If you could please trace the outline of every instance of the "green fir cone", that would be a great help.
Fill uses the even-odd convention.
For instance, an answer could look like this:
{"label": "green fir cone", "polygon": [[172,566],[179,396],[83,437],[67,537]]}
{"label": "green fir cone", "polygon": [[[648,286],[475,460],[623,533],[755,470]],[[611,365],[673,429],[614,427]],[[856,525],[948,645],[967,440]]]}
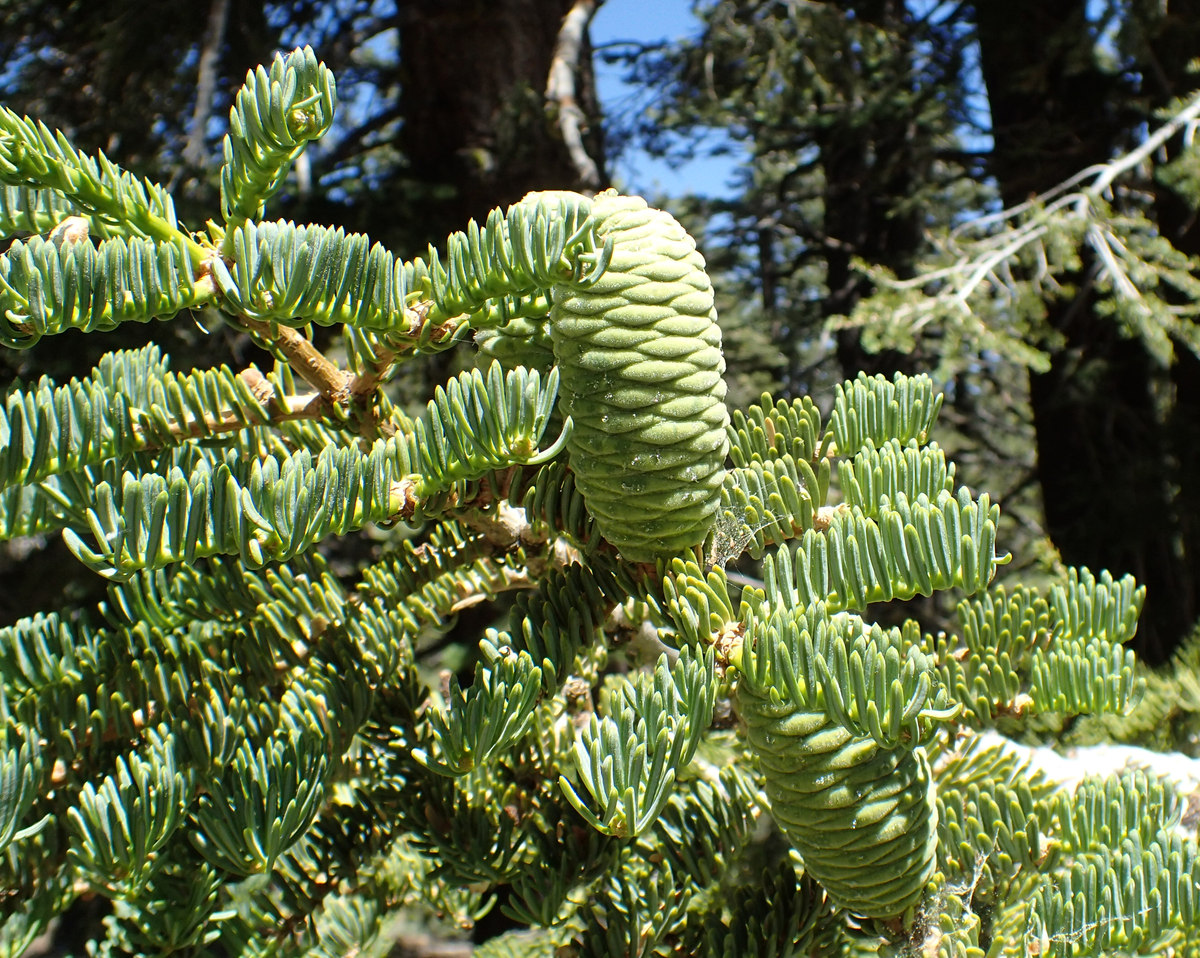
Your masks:
{"label": "green fir cone", "polygon": [[568,448],[577,484],[604,537],[632,562],[673,556],[702,543],[714,521],[728,448],[723,357],[711,283],[693,239],[670,214],[649,208],[644,200],[609,191],[596,196],[591,210],[601,239],[614,241],[612,260],[598,282],[585,288],[563,283],[554,288],[550,330],[561,375],[561,399],[575,426]]}
{"label": "green fir cone", "polygon": [[885,749],[870,738],[854,736],[821,712],[802,711],[775,696],[759,694],[744,680],[738,686],[738,709],[761,769],[773,817],[803,859],[806,871],[826,889],[834,903],[860,915],[880,919],[895,918],[919,903],[935,865],[938,820],[932,776],[924,747]]}

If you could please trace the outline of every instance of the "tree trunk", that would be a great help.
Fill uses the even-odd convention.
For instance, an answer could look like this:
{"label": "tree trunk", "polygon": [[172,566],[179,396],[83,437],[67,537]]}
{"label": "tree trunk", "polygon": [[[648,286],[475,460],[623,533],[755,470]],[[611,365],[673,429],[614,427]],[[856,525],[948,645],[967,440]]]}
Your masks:
{"label": "tree trunk", "polygon": [[[903,112],[872,109],[865,120],[863,110],[843,110],[837,122],[817,123],[815,138],[820,151],[823,174],[824,230],[829,239],[825,252],[827,295],[821,307],[826,317],[850,314],[870,290],[871,282],[852,265],[855,257],[887,267],[903,278],[910,275],[921,241],[920,217],[917,209],[901,210],[898,201],[910,195],[917,175],[914,129],[916,121]],[[862,31],[884,30],[893,43],[882,63],[889,77],[910,76],[913,70],[912,23],[902,0],[861,0],[853,5],[853,19],[862,24]],[[858,330],[842,330],[837,336],[837,356],[843,377],[852,379],[860,370],[869,373],[915,372],[912,357],[895,351],[869,352],[862,346]],[[871,49],[848,73],[857,87],[879,66],[870,62],[880,51]],[[864,95],[860,90],[839,90],[847,104]],[[851,19],[849,13],[835,8],[828,15]],[[865,95],[876,98],[880,93],[869,85]],[[877,77],[874,85],[887,89]],[[855,56],[851,49],[844,56]]]}
{"label": "tree trunk", "polygon": [[[1030,377],[1030,392],[1047,532],[1067,564],[1134,574],[1147,588],[1147,600],[1135,648],[1150,663],[1163,662],[1190,624],[1189,612],[1178,601],[1185,574],[1174,548],[1175,536],[1166,452],[1167,438],[1155,404],[1154,379],[1160,372],[1139,340],[1122,337],[1111,319],[1098,314],[1089,279],[1090,264],[1085,254],[1080,272],[1065,279],[1076,294],[1046,303],[1048,324],[1063,338],[1052,350],[1050,370]],[[1131,115],[1118,112],[1130,103],[1117,78],[1098,69],[1085,16],[1086,0],[1017,0],[1013,3],[976,5],[983,74],[991,106],[994,143],[991,168],[1007,206],[1024,201],[1091,164],[1107,160],[1127,137]]]}
{"label": "tree trunk", "polygon": [[[482,219],[492,208],[514,202],[531,190],[578,189],[584,184],[559,130],[546,108],[545,91],[560,29],[573,4],[571,0],[445,0],[437,3],[408,0],[399,4],[403,125],[398,142],[420,191],[413,204],[430,241],[441,242],[449,231],[463,228],[469,218]],[[584,39],[577,66],[577,100],[586,117],[597,118],[591,67],[591,49]],[[584,144],[593,161],[601,162],[599,122],[592,122],[585,131]]]}
{"label": "tree trunk", "polygon": [[[1182,570],[1173,598],[1188,621],[1195,621],[1200,614],[1200,359],[1183,344],[1177,344],[1177,357],[1170,371],[1169,393],[1173,400],[1166,426],[1172,465],[1177,546]],[[1194,75],[1187,70],[1200,41],[1200,0],[1175,0],[1148,33],[1142,73],[1147,79],[1149,107],[1156,110],[1167,106],[1176,97],[1188,94],[1195,87]],[[1200,257],[1200,219],[1195,202],[1156,180],[1151,184],[1155,199],[1155,211],[1160,233],[1178,249],[1190,257]],[[1168,154],[1173,160],[1185,149],[1180,135],[1168,145]]]}

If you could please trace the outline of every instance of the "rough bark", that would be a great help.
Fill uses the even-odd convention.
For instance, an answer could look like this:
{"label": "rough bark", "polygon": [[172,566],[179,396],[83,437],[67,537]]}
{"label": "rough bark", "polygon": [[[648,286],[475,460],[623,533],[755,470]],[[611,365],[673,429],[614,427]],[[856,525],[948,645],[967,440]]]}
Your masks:
{"label": "rough bark", "polygon": [[[1135,647],[1144,660],[1161,663],[1187,629],[1192,618],[1177,598],[1185,577],[1179,557],[1169,485],[1167,438],[1156,407],[1154,362],[1140,342],[1122,337],[1111,320],[1097,313],[1086,256],[1081,271],[1066,280],[1077,292],[1047,305],[1049,326],[1063,338],[1052,350],[1049,371],[1031,376],[1030,397],[1037,438],[1037,474],[1042,491],[1047,531],[1066,563],[1132,574],[1147,587],[1148,597]],[[982,67],[992,113],[994,145],[991,166],[1007,206],[1025,200],[1089,165],[1106,160],[1127,135],[1134,113],[1121,79],[1098,69],[1085,16],[1086,0],[1017,0],[1011,4],[976,4]]]}

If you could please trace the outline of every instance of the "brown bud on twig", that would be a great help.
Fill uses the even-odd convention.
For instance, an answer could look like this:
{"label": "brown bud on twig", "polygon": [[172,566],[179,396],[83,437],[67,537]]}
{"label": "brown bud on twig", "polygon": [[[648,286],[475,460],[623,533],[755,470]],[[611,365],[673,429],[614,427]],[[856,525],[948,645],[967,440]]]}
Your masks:
{"label": "brown bud on twig", "polygon": [[89,238],[89,224],[86,218],[78,216],[69,216],[60,222],[50,233],[48,238],[50,242],[60,249],[65,243],[80,242],[86,242]]}

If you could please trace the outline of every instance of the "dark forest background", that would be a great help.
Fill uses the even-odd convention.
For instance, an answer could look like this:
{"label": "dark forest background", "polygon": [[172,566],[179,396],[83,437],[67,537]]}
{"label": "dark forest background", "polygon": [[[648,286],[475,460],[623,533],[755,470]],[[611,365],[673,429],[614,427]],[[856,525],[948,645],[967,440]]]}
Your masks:
{"label": "dark forest background", "polygon": [[[1007,274],[1017,294],[979,314],[1027,351],[984,348],[941,322],[914,324],[892,339],[838,317],[896,313],[940,291],[933,268],[952,230],[1038,196],[1078,172],[1132,150],[1200,86],[1188,64],[1200,50],[1200,0],[1020,0],[976,4],[879,0],[833,3],[702,1],[693,37],[679,43],[594,49],[586,36],[593,0],[340,0],[292,3],[77,0],[69,3],[5,3],[0,14],[0,102],[63,130],[75,143],[172,187],[183,222],[198,225],[217,213],[220,147],[230,104],[247,70],[296,45],[310,44],[336,74],[341,107],[336,130],[308,154],[270,215],[361,230],[408,257],[532,189],[602,189],[619,150],[636,149],[669,158],[734,147],[744,159],[726,196],[659,196],[698,236],[715,278],[731,373],[731,406],[755,401],[764,389],[828,401],[833,384],[860,371],[933,371],[947,394],[944,438],[972,486],[992,491],[1005,511],[1002,547],[1017,556],[1008,573],[1029,577],[1062,563],[1134,574],[1149,590],[1136,651],[1151,664],[1164,662],[1200,617],[1200,367],[1186,282],[1161,283],[1164,261],[1185,278],[1200,257],[1197,164],[1187,124],[1104,194],[1104,226],[1135,219],[1145,316],[1132,322],[1113,306],[1112,282],[1091,245],[1069,235],[1051,249],[1044,272],[1017,258]],[[65,334],[24,353],[0,355],[0,383],[83,374],[103,350],[156,339],[181,367],[250,361],[250,342],[227,328],[206,329],[183,320],[96,337]],[[104,583],[79,568],[58,541],[20,540],[0,554],[0,621],[102,595]],[[595,94],[594,62],[617,56],[637,90],[638,112],[607,112]],[[402,383],[408,399],[421,399],[462,360],[441,358]],[[910,609],[936,628],[942,610],[919,605]]]}

